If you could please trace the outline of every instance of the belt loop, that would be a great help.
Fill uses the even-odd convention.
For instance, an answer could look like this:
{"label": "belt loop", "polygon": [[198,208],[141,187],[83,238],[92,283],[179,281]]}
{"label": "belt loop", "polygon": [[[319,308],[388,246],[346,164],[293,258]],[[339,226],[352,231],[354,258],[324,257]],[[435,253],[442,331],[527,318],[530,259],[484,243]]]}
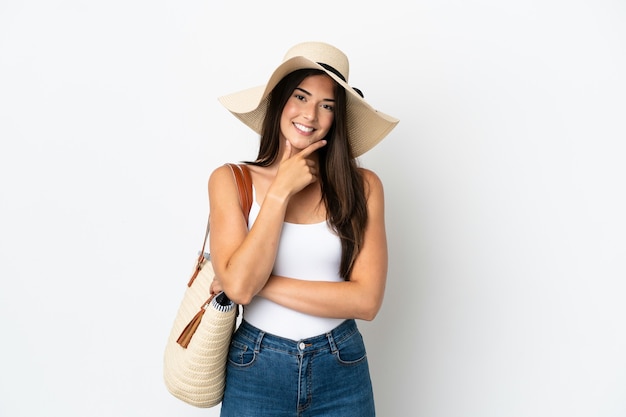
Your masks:
{"label": "belt loop", "polygon": [[334,338],[331,330],[331,332],[326,333],[327,338],[330,346],[331,352],[333,354],[335,354],[337,352],[337,348],[334,341]]}
{"label": "belt loop", "polygon": [[259,331],[256,342],[254,350],[255,354],[258,354],[260,351],[260,346],[262,341],[265,334],[265,332],[263,331]]}

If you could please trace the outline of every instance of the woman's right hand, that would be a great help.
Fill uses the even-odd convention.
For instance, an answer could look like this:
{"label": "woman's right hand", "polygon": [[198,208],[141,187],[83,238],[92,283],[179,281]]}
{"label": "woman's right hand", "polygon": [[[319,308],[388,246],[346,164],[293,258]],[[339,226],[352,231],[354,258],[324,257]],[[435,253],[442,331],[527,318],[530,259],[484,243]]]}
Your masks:
{"label": "woman's right hand", "polygon": [[313,154],[319,149],[326,145],[325,140],[315,142],[298,152],[292,146],[290,142],[286,140],[283,154],[276,177],[267,192],[267,196],[272,196],[280,198],[288,198],[297,193],[309,185],[317,181],[319,172],[319,166],[317,157]]}

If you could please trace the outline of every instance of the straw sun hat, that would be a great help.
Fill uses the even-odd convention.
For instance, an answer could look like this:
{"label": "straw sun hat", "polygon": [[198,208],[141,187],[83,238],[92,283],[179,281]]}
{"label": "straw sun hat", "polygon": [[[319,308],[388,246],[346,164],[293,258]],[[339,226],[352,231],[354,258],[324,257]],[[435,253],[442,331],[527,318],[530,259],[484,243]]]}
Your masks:
{"label": "straw sun hat", "polygon": [[350,142],[354,156],[358,157],[369,150],[382,140],[397,124],[399,120],[372,108],[363,98],[359,90],[355,89],[348,84],[349,64],[347,57],[343,52],[331,45],[319,42],[305,42],[293,46],[286,54],[280,66],[274,71],[266,85],[255,87],[218,98],[220,103],[244,123],[260,135],[268,103],[268,97],[270,93],[280,80],[288,74],[298,69],[313,68],[323,70],[347,91],[347,122]]}

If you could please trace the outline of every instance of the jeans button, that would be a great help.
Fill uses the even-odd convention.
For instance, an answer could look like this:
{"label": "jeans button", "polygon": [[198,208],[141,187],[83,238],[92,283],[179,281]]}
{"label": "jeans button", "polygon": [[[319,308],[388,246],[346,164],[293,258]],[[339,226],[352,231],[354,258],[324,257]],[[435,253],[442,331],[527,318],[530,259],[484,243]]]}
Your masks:
{"label": "jeans button", "polygon": [[304,342],[300,342],[299,347],[300,350],[304,350],[305,348],[306,347]]}

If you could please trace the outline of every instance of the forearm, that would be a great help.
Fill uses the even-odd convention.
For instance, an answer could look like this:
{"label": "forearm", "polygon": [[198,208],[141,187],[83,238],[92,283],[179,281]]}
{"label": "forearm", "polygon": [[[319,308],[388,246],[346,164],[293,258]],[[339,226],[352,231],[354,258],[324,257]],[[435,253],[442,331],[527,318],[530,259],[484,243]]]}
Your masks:
{"label": "forearm", "polygon": [[284,218],[284,212],[286,204],[285,200],[266,198],[254,224],[240,245],[232,254],[220,272],[220,280],[226,293],[234,300],[241,304],[247,304],[266,284],[274,265]]}
{"label": "forearm", "polygon": [[381,307],[385,285],[379,284],[374,286],[354,281],[329,282],[323,281],[309,281],[277,276],[271,276],[258,295],[286,307],[303,313],[321,317],[372,320],[376,315]]}

